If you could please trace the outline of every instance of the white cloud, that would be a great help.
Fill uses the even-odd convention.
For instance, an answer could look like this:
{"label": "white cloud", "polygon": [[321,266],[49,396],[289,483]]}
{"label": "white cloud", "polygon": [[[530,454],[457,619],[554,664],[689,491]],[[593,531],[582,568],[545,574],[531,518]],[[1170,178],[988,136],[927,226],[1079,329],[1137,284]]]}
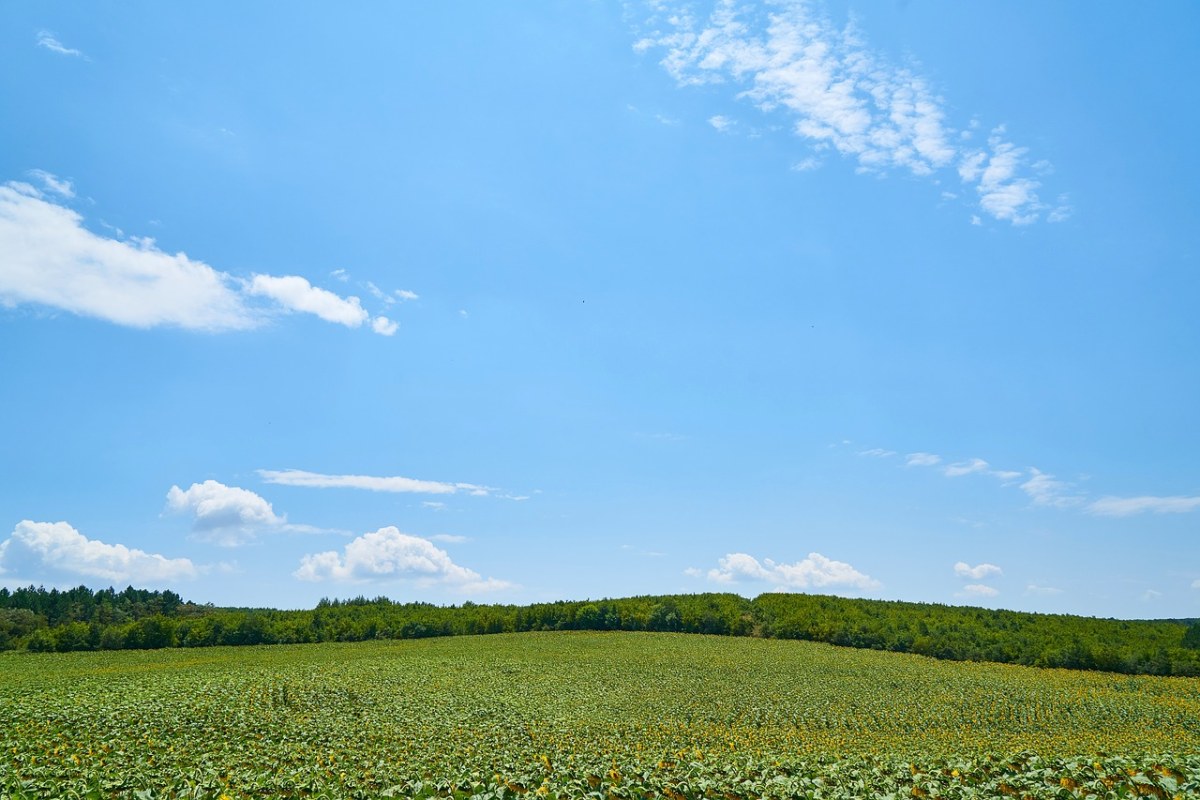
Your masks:
{"label": "white cloud", "polygon": [[915,453],[911,453],[906,456],[905,466],[934,466],[941,462],[940,456],[930,453],[919,452]]}
{"label": "white cloud", "polygon": [[1029,470],[1030,478],[1026,482],[1021,484],[1020,488],[1029,496],[1035,505],[1055,507],[1067,507],[1078,505],[1080,501],[1079,497],[1067,493],[1069,488],[1067,484],[1054,478],[1055,477],[1030,466]]}
{"label": "white cloud", "polygon": [[49,572],[91,577],[116,583],[137,582],[161,583],[196,577],[199,570],[188,558],[171,559],[120,544],[111,544],[87,538],[66,522],[49,523],[24,520],[16,525],[10,537],[0,545],[0,565],[5,573],[31,579]]}
{"label": "white cloud", "polygon": [[707,119],[710,125],[719,132],[727,132],[737,124],[735,120],[723,115],[715,115]]}
{"label": "white cloud", "polygon": [[1003,482],[1008,483],[1022,477],[1024,473],[1019,471],[1003,470],[992,470],[988,473],[997,478]]}
{"label": "white cloud", "polygon": [[[345,298],[312,286],[304,277],[256,275],[249,281],[241,280],[181,253],[171,255],[159,249],[152,238],[125,237],[118,229],[118,239],[98,235],[85,228],[81,215],[27,183],[13,181],[0,185],[0,286],[0,305],[37,304],[136,328],[174,326],[190,330],[219,331],[251,329],[263,323],[271,309],[248,300],[264,296],[285,310],[309,312],[327,321],[356,328],[370,318],[356,297]],[[29,172],[64,203],[75,195],[71,184],[43,170]],[[390,335],[392,322],[377,322],[371,327],[385,335]]]}
{"label": "white cloud", "polygon": [[881,458],[887,458],[896,455],[895,451],[878,448],[872,448],[860,452],[859,455]]}
{"label": "white cloud", "polygon": [[194,517],[194,529],[200,537],[225,546],[236,546],[254,538],[256,534],[266,529],[282,529],[286,524],[286,517],[276,514],[268,501],[250,490],[228,486],[214,480],[207,480],[200,484],[194,483],[185,491],[173,485],[167,495],[167,508],[174,513],[191,513]]}
{"label": "white cloud", "polygon": [[769,559],[759,560],[745,553],[731,553],[719,559],[718,567],[708,571],[707,576],[710,580],[720,583],[731,583],[743,579],[772,582],[779,588],[811,588],[844,587],[862,589],[878,588],[881,583],[854,569],[850,564],[829,559],[818,553],[812,552],[805,559],[791,564],[777,563]]}
{"label": "white cloud", "polygon": [[419,295],[416,293],[409,290],[396,290],[394,293],[396,297],[403,301],[410,301],[419,299]]}
{"label": "white cloud", "polygon": [[821,159],[814,156],[810,156],[795,162],[791,165],[790,170],[797,172],[806,172],[814,170],[820,167],[822,163]]}
{"label": "white cloud", "polygon": [[988,141],[991,152],[977,151],[965,154],[959,164],[959,174],[964,182],[975,183],[981,207],[993,217],[1020,225],[1035,222],[1045,207],[1039,200],[1036,192],[1040,185],[1037,181],[1019,175],[1027,148],[1020,148],[1001,138],[1005,130],[1001,127],[994,130]]}
{"label": "white cloud", "polygon": [[327,580],[357,582],[410,579],[424,585],[443,584],[471,593],[509,588],[510,583],[492,578],[483,579],[477,572],[454,563],[447,553],[427,539],[402,533],[397,528],[389,526],[359,537],[347,544],[342,554],[332,551],[306,555],[293,575],[300,580],[315,581]]}
{"label": "white cloud", "polygon": [[438,494],[452,494],[463,491],[474,496],[487,496],[494,490],[490,488],[467,483],[451,483],[422,480],[396,476],[331,475],[292,469],[282,470],[257,470],[259,474],[267,483],[314,488],[351,488],[382,492]]}
{"label": "white cloud", "polygon": [[990,152],[960,152],[963,135],[946,124],[943,98],[914,68],[896,66],[871,49],[853,23],[840,29],[804,1],[780,3],[763,10],[752,4],[727,0],[717,2],[705,20],[675,3],[651,3],[651,14],[633,48],[642,53],[656,48],[664,54],[660,63],[680,85],[736,85],[734,96],[754,103],[763,112],[784,114],[798,137],[829,147],[858,162],[860,171],[879,173],[896,168],[923,177],[957,166],[962,180],[977,183],[980,208],[994,217],[1020,225],[1035,218],[1042,208],[1036,197],[1037,183],[1020,174],[1025,150],[1003,140],[997,128],[989,142]]}
{"label": "white cloud", "polygon": [[1064,590],[1054,587],[1041,586],[1034,584],[1029,584],[1026,588],[1026,594],[1042,596],[1050,596],[1062,594]]}
{"label": "white cloud", "polygon": [[978,472],[984,472],[988,470],[989,466],[988,462],[978,458],[974,458],[967,461],[954,463],[944,468],[944,474],[949,477],[957,477]]}
{"label": "white cloud", "polygon": [[391,320],[387,317],[382,315],[375,317],[372,321],[372,329],[377,333],[384,336],[391,336],[397,332],[399,326],[398,323]]}
{"label": "white cloud", "polygon": [[396,302],[395,298],[381,290],[377,285],[370,281],[366,281],[363,285],[369,292],[372,296],[388,305],[394,304]]}
{"label": "white cloud", "polygon": [[344,298],[331,292],[311,285],[308,280],[300,276],[274,276],[255,274],[245,289],[251,295],[268,297],[284,308],[293,311],[310,313],[326,321],[354,328],[362,325],[369,317],[357,297]]}
{"label": "white cloud", "polygon": [[953,569],[956,575],[977,580],[985,579],[990,575],[1000,575],[1004,573],[999,566],[988,563],[982,563],[975,566],[971,566],[965,562],[960,561],[955,564]]}
{"label": "white cloud", "polygon": [[56,53],[69,56],[87,58],[80,50],[66,47],[49,31],[43,30],[38,32],[37,37],[37,45]]}
{"label": "white cloud", "polygon": [[5,253],[0,269],[0,304],[35,303],[142,329],[165,324],[200,330],[245,329],[257,324],[253,313],[245,306],[231,277],[181,253],[170,255],[156,248],[151,240],[129,242],[98,236],[83,228],[82,219],[75,211],[46,200],[42,194],[27,184],[11,182],[0,186],[0,252]]}
{"label": "white cloud", "polygon": [[451,544],[464,543],[470,541],[469,537],[461,535],[449,534],[436,534],[429,537],[429,540],[438,542],[451,543]]}
{"label": "white cloud", "polygon": [[38,169],[29,170],[28,174],[41,182],[45,190],[61,196],[67,199],[75,198],[75,192],[72,184],[69,180],[61,179],[55,175],[46,171]]}
{"label": "white cloud", "polygon": [[328,274],[341,282],[349,282],[349,273],[344,269],[340,268],[332,271]]}
{"label": "white cloud", "polygon": [[999,591],[992,587],[982,584],[970,584],[963,587],[962,594],[969,596],[980,597],[993,597],[998,595]]}
{"label": "white cloud", "polygon": [[1170,513],[1186,513],[1200,509],[1200,496],[1144,496],[1126,497],[1104,496],[1088,504],[1085,510],[1094,515],[1125,517],[1143,513],[1165,514]]}

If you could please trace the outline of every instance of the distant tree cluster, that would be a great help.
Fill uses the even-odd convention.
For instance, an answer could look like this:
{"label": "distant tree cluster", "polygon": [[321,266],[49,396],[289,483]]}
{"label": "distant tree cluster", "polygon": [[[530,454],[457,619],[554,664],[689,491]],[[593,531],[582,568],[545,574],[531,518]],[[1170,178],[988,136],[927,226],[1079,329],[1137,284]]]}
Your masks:
{"label": "distant tree cluster", "polygon": [[295,611],[217,608],[188,603],[171,591],[71,589],[63,592],[32,587],[14,590],[0,589],[0,649],[59,651],[357,641],[554,630],[612,630],[675,632],[817,641],[842,646],[914,653],[942,659],[981,661],[1155,675],[1200,675],[1200,620],[1125,621],[928,604],[849,599],[820,595],[771,593],[752,600],[733,594],[675,595],[517,605],[396,603],[384,597],[320,601],[315,609]]}

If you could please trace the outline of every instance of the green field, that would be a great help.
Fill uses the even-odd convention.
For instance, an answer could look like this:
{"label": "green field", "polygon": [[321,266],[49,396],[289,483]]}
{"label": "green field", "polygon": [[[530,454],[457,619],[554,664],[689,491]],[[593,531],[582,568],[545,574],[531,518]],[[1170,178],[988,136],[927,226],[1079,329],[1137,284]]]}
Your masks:
{"label": "green field", "polygon": [[11,654],[0,658],[0,797],[359,797],[447,795],[487,797],[711,797],[1037,797],[1200,797],[1200,679],[1146,677],[940,661],[917,656],[849,649],[804,642],[650,633],[530,633],[371,643],[54,654]]}

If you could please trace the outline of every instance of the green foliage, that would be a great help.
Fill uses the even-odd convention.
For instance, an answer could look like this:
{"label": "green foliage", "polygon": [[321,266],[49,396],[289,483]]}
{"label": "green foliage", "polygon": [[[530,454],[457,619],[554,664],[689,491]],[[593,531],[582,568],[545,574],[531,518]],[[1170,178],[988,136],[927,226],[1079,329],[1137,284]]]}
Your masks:
{"label": "green foliage", "polygon": [[[83,587],[65,592],[28,587],[9,595],[0,589],[0,647],[42,650],[142,649],[424,638],[443,636],[562,630],[685,632],[815,641],[850,647],[913,653],[957,661],[982,661],[1139,674],[1200,676],[1200,624],[1177,621],[1127,621],[813,595],[770,593],[751,600],[732,594],[696,594],[515,605],[396,603],[386,598],[324,599],[310,611],[218,609],[186,603],[175,593],[135,590],[91,592]],[[25,616],[7,621],[4,614]]]}
{"label": "green foliage", "polygon": [[655,798],[661,800],[980,798],[1200,797],[1200,679],[1142,677],[940,661],[900,654],[838,648],[806,642],[650,633],[565,632],[346,644],[50,654],[0,658],[0,797],[279,798],[469,797],[492,800]]}

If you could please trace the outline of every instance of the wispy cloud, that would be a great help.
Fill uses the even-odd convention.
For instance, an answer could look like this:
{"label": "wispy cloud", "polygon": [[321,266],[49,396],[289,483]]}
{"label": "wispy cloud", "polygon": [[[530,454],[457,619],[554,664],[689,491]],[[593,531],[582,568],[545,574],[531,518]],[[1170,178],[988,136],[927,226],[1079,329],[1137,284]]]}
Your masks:
{"label": "wispy cloud", "polygon": [[1064,508],[1079,505],[1081,498],[1071,492],[1068,484],[1034,467],[1029,467],[1029,479],[1020,484],[1020,489],[1028,495],[1034,505]]}
{"label": "wispy cloud", "polygon": [[79,576],[117,583],[136,581],[158,584],[196,577],[200,570],[188,558],[169,558],[126,546],[88,538],[66,522],[49,523],[24,520],[16,525],[9,538],[0,544],[0,572],[27,580],[36,580],[49,576]]}
{"label": "wispy cloud", "polygon": [[897,66],[870,46],[854,22],[840,28],[810,2],[793,0],[764,7],[735,0],[718,0],[707,14],[697,14],[681,3],[652,1],[634,50],[660,53],[661,64],[680,86],[730,86],[732,96],[749,101],[764,113],[777,113],[790,120],[792,132],[816,150],[830,149],[856,161],[861,172],[880,173],[895,169],[919,176],[933,176],[957,168],[960,179],[976,190],[980,210],[994,218],[1021,225],[1037,219],[1045,207],[1037,197],[1038,182],[1025,174],[1027,150],[1007,141],[1003,127],[993,130],[986,149],[963,149],[968,138],[946,122],[945,101],[914,66]]}
{"label": "wispy cloud", "polygon": [[1172,513],[1187,513],[1200,508],[1200,496],[1144,496],[1126,497],[1104,496],[1086,505],[1085,510],[1095,515],[1124,517],[1145,513],[1163,514]]}
{"label": "wispy cloud", "polygon": [[961,561],[956,563],[953,568],[956,575],[975,580],[981,580],[986,578],[991,575],[999,575],[1003,574],[1003,570],[999,566],[988,563],[983,563],[973,566]]}
{"label": "wispy cloud", "polygon": [[958,477],[974,473],[985,472],[989,471],[989,463],[979,458],[972,458],[972,459],[948,465],[944,470],[944,474],[948,477]]}
{"label": "wispy cloud", "polygon": [[[4,265],[0,272],[0,305],[36,304],[135,328],[166,326],[213,332],[256,328],[278,312],[302,312],[352,328],[361,326],[370,318],[356,297],[346,298],[312,285],[304,277],[257,275],[245,281],[180,253],[164,253],[151,238],[114,238],[96,234],[84,227],[82,215],[63,204],[75,195],[71,183],[41,170],[31,172],[45,187],[45,192],[23,181],[0,184],[0,252],[4,252]],[[372,328],[382,335],[394,334],[393,322],[378,317]]]}
{"label": "wispy cloud", "polygon": [[792,563],[778,563],[770,559],[759,560],[747,553],[730,553],[720,558],[717,567],[709,570],[705,575],[709,580],[719,583],[732,583],[742,580],[748,580],[768,582],[781,589],[837,588],[872,589],[881,586],[878,581],[857,570],[847,563],[830,559],[813,551],[805,559]]}
{"label": "wispy cloud", "polygon": [[446,552],[427,539],[403,533],[391,525],[363,535],[348,543],[340,554],[336,550],[305,555],[293,576],[301,580],[310,581],[370,582],[412,580],[421,585],[444,585],[469,594],[512,588],[511,583],[493,578],[483,578],[479,573],[455,563]]}
{"label": "wispy cloud", "polygon": [[317,473],[293,469],[280,470],[257,470],[258,474],[266,483],[313,488],[349,488],[380,492],[432,494],[454,494],[461,491],[474,496],[488,496],[497,490],[492,488],[468,483],[453,483],[423,480],[396,476],[339,475]]}
{"label": "wispy cloud", "polygon": [[737,124],[735,120],[723,115],[715,115],[707,119],[710,125],[719,132],[728,132]]}
{"label": "wispy cloud", "polygon": [[941,457],[934,454],[921,452],[907,454],[905,461],[905,466],[911,467],[916,466],[934,466],[941,462]]}
{"label": "wispy cloud", "polygon": [[993,597],[999,595],[999,590],[987,585],[981,584],[970,584],[963,587],[960,596],[977,597]]}
{"label": "wispy cloud", "polygon": [[1034,584],[1030,584],[1026,586],[1025,593],[1029,595],[1042,596],[1052,596],[1062,594],[1063,590],[1059,588],[1046,586],[1042,586]]}
{"label": "wispy cloud", "polygon": [[37,45],[52,52],[62,55],[87,59],[84,53],[78,49],[70,48],[61,43],[53,33],[45,30],[42,30],[37,33],[36,38]]}
{"label": "wispy cloud", "polygon": [[883,449],[884,448],[871,448],[871,449],[860,451],[860,455],[878,458],[888,458],[897,455],[895,451]]}

